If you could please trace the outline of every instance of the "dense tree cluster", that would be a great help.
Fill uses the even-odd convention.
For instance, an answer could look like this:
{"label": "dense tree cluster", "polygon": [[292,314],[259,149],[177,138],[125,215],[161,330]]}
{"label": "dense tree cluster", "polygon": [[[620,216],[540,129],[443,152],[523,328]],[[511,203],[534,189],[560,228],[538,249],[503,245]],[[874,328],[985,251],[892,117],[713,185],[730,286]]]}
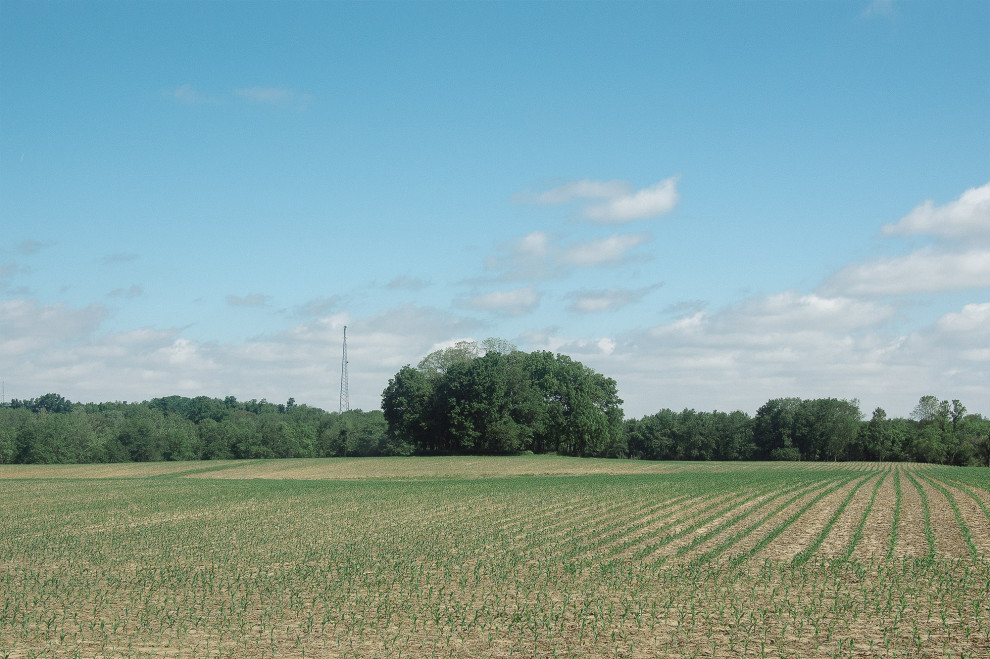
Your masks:
{"label": "dense tree cluster", "polygon": [[679,413],[666,408],[657,413],[638,419],[627,419],[624,430],[625,450],[628,457],[655,460],[753,460],[757,453],[752,434],[753,426],[752,418],[744,412],[699,412],[692,409],[686,409]]}
{"label": "dense tree cluster", "polygon": [[622,414],[615,381],[599,374],[564,355],[541,351],[524,354],[502,340],[490,339],[482,344],[466,341],[426,356],[417,367],[405,366],[389,382],[382,396],[382,407],[392,442],[408,441],[418,453],[507,454],[521,451],[554,452],[565,455],[621,457],[622,453]]}
{"label": "dense tree cluster", "polygon": [[304,405],[296,405],[292,398],[284,405],[255,400],[240,402],[230,395],[226,399],[171,396],[138,403],[73,403],[56,394],[47,394],[34,400],[14,400],[0,408],[0,463],[76,463],[213,459],[313,457],[393,454],[404,449],[387,444],[385,419],[380,411],[332,413]]}
{"label": "dense tree cluster", "polygon": [[742,412],[699,412],[688,410],[677,413],[667,409],[650,416],[626,421],[624,435],[628,457],[669,460],[835,460],[910,461],[962,465],[976,464],[990,467],[990,420],[976,414],[968,414],[958,399],[951,402],[924,395],[909,419],[888,418],[883,408],[877,408],[869,421],[865,421],[856,400],[780,398],[767,401],[752,418]]}

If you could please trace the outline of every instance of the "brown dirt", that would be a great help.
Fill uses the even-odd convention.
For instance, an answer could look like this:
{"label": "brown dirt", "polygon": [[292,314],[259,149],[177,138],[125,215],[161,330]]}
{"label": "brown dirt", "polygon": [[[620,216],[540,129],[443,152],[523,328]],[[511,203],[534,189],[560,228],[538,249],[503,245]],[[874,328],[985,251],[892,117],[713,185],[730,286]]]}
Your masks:
{"label": "brown dirt", "polygon": [[898,466],[900,473],[900,488],[902,496],[902,502],[900,514],[900,522],[895,549],[895,556],[916,557],[922,557],[926,555],[928,550],[927,542],[924,530],[924,518],[921,497],[905,471],[910,467]]}
{"label": "brown dirt", "polygon": [[647,515],[641,516],[631,522],[629,526],[637,526],[627,533],[613,539],[601,545],[599,551],[605,555],[614,555],[618,556],[629,555],[634,552],[636,548],[655,540],[658,530],[670,525],[676,520],[690,517],[700,510],[719,505],[729,497],[723,496],[699,498],[689,497],[668,502],[662,506],[653,510]]}
{"label": "brown dirt", "polygon": [[[856,530],[870,501],[873,491],[878,479],[883,479],[886,475],[886,471],[879,473],[869,474],[867,480],[863,481],[856,494],[847,506],[818,550],[818,554],[826,558],[839,558],[845,555],[854,539]],[[854,485],[861,482],[857,480]]]}
{"label": "brown dirt", "polygon": [[893,470],[885,470],[882,476],[884,480],[879,489],[871,512],[864,525],[862,536],[851,557],[853,560],[862,561],[873,559],[882,559],[887,554],[893,521],[893,514],[895,503],[895,492]]}
{"label": "brown dirt", "polygon": [[[694,538],[718,526],[726,521],[747,511],[758,507],[772,497],[772,493],[755,497],[744,495],[740,497],[730,497],[719,501],[717,505],[711,505],[701,506],[694,510],[690,516],[686,515],[679,519],[679,523],[671,527],[666,531],[665,535],[684,534],[654,549],[650,556],[673,556],[683,547],[691,543]],[[688,532],[684,532],[698,522],[702,522],[701,526]],[[698,548],[694,548],[688,555],[696,553]]]}
{"label": "brown dirt", "polygon": [[[980,554],[985,555],[990,555],[990,520],[978,504],[962,487],[955,485],[950,481],[942,481],[942,483],[952,494],[969,529],[971,537]],[[976,489],[969,487],[968,491],[980,495]]]}
{"label": "brown dirt", "polygon": [[[857,478],[824,497],[804,513],[776,538],[755,556],[757,561],[767,558],[789,561],[814,542],[836,510],[852,489],[862,482],[864,478]],[[784,521],[801,507],[791,507],[778,516],[778,521]],[[771,531],[775,526],[768,526],[766,532]],[[856,494],[861,495],[862,488]]]}
{"label": "brown dirt", "polygon": [[[584,502],[576,505],[565,513],[551,514],[541,512],[533,516],[528,522],[524,521],[517,529],[517,541],[528,542],[528,546],[549,545],[579,536],[589,530],[601,525],[603,520],[609,520],[618,515],[627,515],[631,513],[627,502]],[[641,502],[639,507],[633,509],[633,513],[657,507],[655,502]]]}
{"label": "brown dirt", "polygon": [[931,524],[935,535],[936,553],[941,556],[950,558],[967,559],[971,557],[970,550],[964,539],[954,512],[946,496],[939,491],[923,478],[916,476],[923,488],[928,498],[931,517]]}
{"label": "brown dirt", "polygon": [[[747,528],[751,525],[758,524],[749,533],[732,546],[727,548],[726,556],[732,556],[746,553],[756,546],[765,535],[773,531],[778,525],[796,512],[818,493],[817,487],[804,492],[784,509],[768,517],[778,502],[773,502],[768,506],[769,510],[762,510],[752,518],[745,520],[743,528]],[[794,496],[793,492],[782,496],[784,500]],[[769,548],[764,548],[764,552]]]}

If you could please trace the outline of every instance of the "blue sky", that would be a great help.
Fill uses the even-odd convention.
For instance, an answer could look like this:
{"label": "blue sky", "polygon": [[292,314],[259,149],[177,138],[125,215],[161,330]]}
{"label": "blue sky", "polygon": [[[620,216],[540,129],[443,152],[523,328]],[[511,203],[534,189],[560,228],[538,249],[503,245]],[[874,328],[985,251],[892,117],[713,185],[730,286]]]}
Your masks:
{"label": "blue sky", "polygon": [[56,391],[76,401],[137,400],[172,394],[295,400],[336,410],[343,326],[348,325],[351,406],[374,409],[391,374],[455,340],[502,336],[525,350],[559,350],[617,380],[628,417],[667,407],[748,411],[778,396],[860,398],[865,414],[877,406],[905,417],[922,394],[961,399],[971,410],[990,414],[990,4],[984,2],[792,2],[212,3],[4,2],[0,4],[0,368],[8,400]]}

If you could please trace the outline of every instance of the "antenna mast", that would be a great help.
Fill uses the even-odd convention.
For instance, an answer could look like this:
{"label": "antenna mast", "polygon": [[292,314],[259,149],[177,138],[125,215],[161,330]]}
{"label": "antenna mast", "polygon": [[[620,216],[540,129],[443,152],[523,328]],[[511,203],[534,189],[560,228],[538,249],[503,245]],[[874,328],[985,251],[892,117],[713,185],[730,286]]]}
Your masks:
{"label": "antenna mast", "polygon": [[341,380],[339,404],[339,412],[342,413],[350,410],[349,401],[348,370],[347,341],[346,328],[344,325],[341,376]]}

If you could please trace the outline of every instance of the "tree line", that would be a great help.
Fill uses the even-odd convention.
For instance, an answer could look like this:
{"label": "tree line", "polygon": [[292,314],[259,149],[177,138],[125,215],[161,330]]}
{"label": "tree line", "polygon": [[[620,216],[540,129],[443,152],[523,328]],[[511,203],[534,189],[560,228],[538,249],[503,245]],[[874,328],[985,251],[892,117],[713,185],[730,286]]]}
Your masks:
{"label": "tree line", "polygon": [[142,402],[74,403],[57,394],[47,394],[36,399],[11,401],[0,408],[0,464],[19,463],[43,464],[222,459],[362,456],[387,455],[410,451],[409,447],[389,445],[382,411],[326,412],[318,408],[295,404],[291,397],[284,405],[263,400],[238,401],[232,396],[223,398],[169,396]]}
{"label": "tree line", "polygon": [[659,460],[704,460],[901,461],[990,466],[990,420],[978,414],[967,414],[960,400],[946,401],[927,394],[922,397],[909,418],[889,418],[882,408],[875,408],[869,421],[865,421],[857,400],[781,398],[767,401],[752,418],[743,412],[699,412],[688,408],[679,413],[666,408],[655,414],[625,421],[626,450],[629,457]]}
{"label": "tree line", "polygon": [[416,366],[403,366],[382,393],[382,410],[335,413],[296,403],[291,397],[285,404],[265,401],[172,396],[136,403],[74,403],[55,393],[0,405],[0,463],[74,463],[221,459],[368,456],[424,454],[476,454],[555,453],[574,456],[668,460],[878,460],[990,466],[990,418],[968,413],[962,402],[923,395],[909,418],[889,418],[881,407],[866,421],[857,400],[781,398],[769,400],[753,416],[741,411],[662,410],[638,419],[624,419],[615,382],[565,355],[542,351],[526,353],[497,338],[480,343],[465,342],[431,353]]}
{"label": "tree line", "polygon": [[564,355],[540,351],[527,354],[496,338],[483,343],[465,342],[427,355],[416,367],[406,365],[391,379],[384,393],[382,406],[392,442],[408,442],[417,453],[477,453],[552,452],[575,456],[667,460],[697,460],[910,461],[960,465],[990,465],[990,419],[968,412],[960,401],[923,396],[908,419],[889,418],[881,407],[866,421],[857,400],[780,398],[767,401],[753,417],[742,411],[728,412],[665,409],[639,419],[623,419],[616,383]]}

